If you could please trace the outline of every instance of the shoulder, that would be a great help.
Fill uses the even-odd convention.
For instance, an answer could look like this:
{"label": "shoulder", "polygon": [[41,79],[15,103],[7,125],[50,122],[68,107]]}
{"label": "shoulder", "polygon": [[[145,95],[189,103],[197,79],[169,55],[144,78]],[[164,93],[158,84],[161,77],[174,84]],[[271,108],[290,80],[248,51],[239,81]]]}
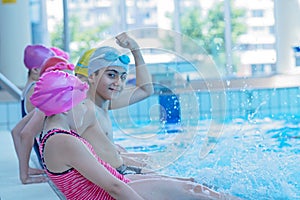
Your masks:
{"label": "shoulder", "polygon": [[94,103],[92,102],[93,101],[88,98],[87,97],[84,101],[84,103],[89,109],[93,109],[94,105]]}
{"label": "shoulder", "polygon": [[81,145],[82,145],[82,143],[78,137],[70,134],[58,133],[50,137],[49,138],[47,141],[47,146],[51,148],[55,149],[63,153],[63,154],[66,153],[70,152],[67,150],[71,150],[73,151]]}
{"label": "shoulder", "polygon": [[35,108],[30,112],[33,112],[34,117],[41,118],[39,119],[44,119],[45,118],[45,114],[37,108]]}
{"label": "shoulder", "polygon": [[84,103],[86,111],[86,116],[89,121],[94,120],[95,118],[95,113],[96,107],[95,105],[91,100],[87,99],[84,102]]}
{"label": "shoulder", "polygon": [[74,167],[72,163],[77,163],[82,161],[85,157],[89,155],[88,147],[85,145],[83,141],[81,141],[80,137],[74,135],[61,133],[55,133],[57,134],[53,135],[47,139],[44,145],[44,153],[46,158],[51,162],[60,163],[58,164],[54,164],[57,166],[62,165]]}
{"label": "shoulder", "polygon": [[26,97],[30,95],[27,95],[33,93],[34,87],[36,83],[35,81],[28,83],[25,87],[23,91],[23,96],[27,96]]}

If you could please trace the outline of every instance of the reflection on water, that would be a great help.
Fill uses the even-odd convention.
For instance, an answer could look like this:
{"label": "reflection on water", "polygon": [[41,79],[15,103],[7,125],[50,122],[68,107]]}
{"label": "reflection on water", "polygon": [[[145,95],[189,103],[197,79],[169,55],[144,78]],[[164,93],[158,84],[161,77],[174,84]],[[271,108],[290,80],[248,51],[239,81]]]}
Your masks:
{"label": "reflection on water", "polygon": [[[280,120],[275,120],[265,119],[248,121],[238,120],[222,125],[222,129],[216,127],[209,122],[203,121],[198,127],[188,128],[175,129],[168,131],[151,132],[151,127],[147,130],[137,128],[119,131],[116,131],[116,142],[126,147],[129,151],[148,152],[153,156],[148,161],[154,169],[161,173],[176,176],[190,176],[195,177],[198,182],[207,184],[212,186],[218,190],[233,194],[246,199],[300,199],[300,172],[299,168],[300,154],[300,120],[290,123]],[[222,132],[214,135],[214,130]],[[154,126],[153,131],[158,130]]]}

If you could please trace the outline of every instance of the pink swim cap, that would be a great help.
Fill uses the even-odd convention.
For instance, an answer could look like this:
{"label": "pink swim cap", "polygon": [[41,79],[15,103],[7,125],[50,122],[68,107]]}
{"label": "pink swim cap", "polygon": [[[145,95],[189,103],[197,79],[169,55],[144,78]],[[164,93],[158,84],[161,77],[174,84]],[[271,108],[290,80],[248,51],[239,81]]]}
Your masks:
{"label": "pink swim cap", "polygon": [[63,57],[64,59],[69,60],[69,54],[68,53],[64,51],[59,48],[55,47],[50,47],[50,48],[55,54],[57,56]]}
{"label": "pink swim cap", "polygon": [[32,104],[43,112],[44,112],[46,116],[49,116],[60,113],[65,112],[71,109],[79,103],[86,98],[86,93],[89,87],[87,83],[83,82],[75,76],[62,71],[49,71],[51,72],[46,72],[40,77],[35,86],[33,95],[30,98]]}
{"label": "pink swim cap", "polygon": [[40,74],[41,75],[45,72],[53,71],[58,70],[69,70],[73,71],[75,67],[74,66],[72,63],[70,63],[65,59],[61,57],[57,56],[53,56],[44,61],[44,62],[41,67]]}
{"label": "pink swim cap", "polygon": [[55,55],[53,51],[50,49],[42,45],[27,45],[24,51],[24,63],[26,67],[26,68],[30,69],[35,68],[40,68],[44,61],[48,58]]}

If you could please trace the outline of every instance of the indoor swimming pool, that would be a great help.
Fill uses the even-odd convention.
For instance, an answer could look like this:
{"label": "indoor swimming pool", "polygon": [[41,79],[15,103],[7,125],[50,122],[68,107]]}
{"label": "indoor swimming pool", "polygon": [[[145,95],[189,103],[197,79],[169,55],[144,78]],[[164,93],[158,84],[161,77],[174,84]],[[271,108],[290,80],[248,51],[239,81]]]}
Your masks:
{"label": "indoor swimming pool", "polygon": [[145,161],[150,164],[152,170],[156,170],[160,173],[175,176],[194,177],[197,182],[206,184],[218,191],[229,193],[245,199],[300,199],[300,173],[299,169],[300,151],[300,119],[278,120],[268,118],[247,120],[241,119],[234,119],[229,122],[223,123],[219,123],[208,120],[200,120],[197,125],[187,127],[183,126],[143,125],[137,125],[133,128],[116,128],[115,137],[115,142],[125,147],[128,151],[141,152],[148,152],[151,156]]}

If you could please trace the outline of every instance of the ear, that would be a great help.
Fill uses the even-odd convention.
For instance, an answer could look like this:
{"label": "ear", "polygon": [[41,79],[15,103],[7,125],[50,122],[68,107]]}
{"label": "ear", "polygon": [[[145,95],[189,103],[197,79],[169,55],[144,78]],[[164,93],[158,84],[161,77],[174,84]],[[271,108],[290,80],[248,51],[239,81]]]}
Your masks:
{"label": "ear", "polygon": [[32,68],[31,71],[35,74],[39,74],[40,72],[40,68]]}
{"label": "ear", "polygon": [[31,75],[32,79],[37,80],[39,79],[40,75],[40,69],[38,68],[32,68],[31,71]]}
{"label": "ear", "polygon": [[88,78],[88,82],[91,84],[94,84],[95,82],[95,77],[96,79],[95,74],[96,73],[92,73]]}

